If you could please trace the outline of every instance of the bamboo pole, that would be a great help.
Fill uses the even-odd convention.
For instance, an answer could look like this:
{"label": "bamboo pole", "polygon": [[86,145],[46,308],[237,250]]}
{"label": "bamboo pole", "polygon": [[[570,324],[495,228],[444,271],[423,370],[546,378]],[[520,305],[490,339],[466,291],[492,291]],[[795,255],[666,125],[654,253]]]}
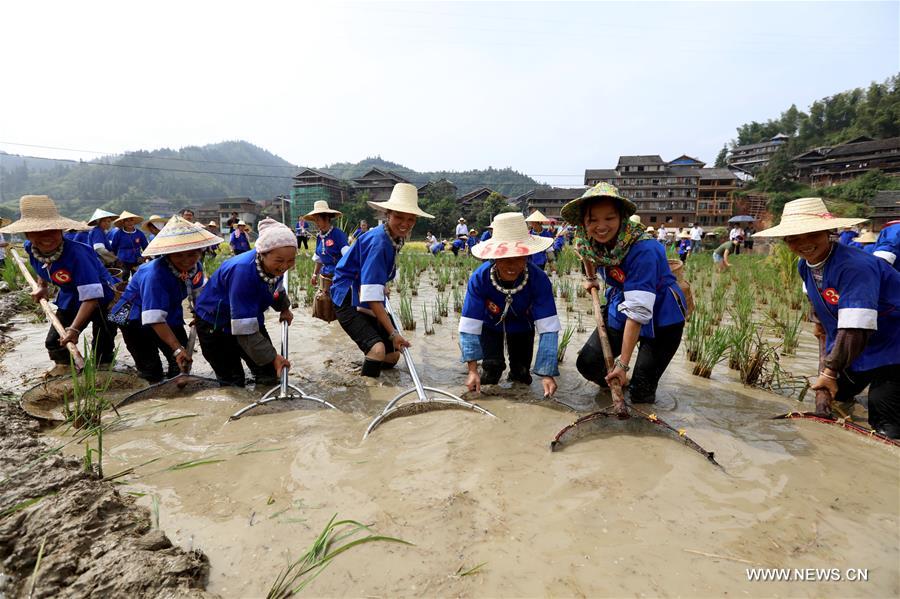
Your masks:
{"label": "bamboo pole", "polygon": [[[9,248],[10,253],[26,280],[30,285],[35,294],[39,291],[40,287],[17,252],[14,248]],[[39,300],[40,305],[51,324],[61,337],[65,337],[66,333],[65,328],[61,323],[45,298]],[[80,372],[84,367],[84,360],[75,344],[68,342],[66,347],[72,356],[76,367]]]}
{"label": "bamboo pole", "polygon": [[[614,359],[603,320],[602,313],[597,289],[592,287],[591,290],[594,317],[596,322],[598,334],[604,358],[607,374],[611,372],[614,368]],[[615,409],[617,413],[621,416],[628,414],[623,391],[621,385],[617,380],[613,380],[610,384],[611,391]]]}

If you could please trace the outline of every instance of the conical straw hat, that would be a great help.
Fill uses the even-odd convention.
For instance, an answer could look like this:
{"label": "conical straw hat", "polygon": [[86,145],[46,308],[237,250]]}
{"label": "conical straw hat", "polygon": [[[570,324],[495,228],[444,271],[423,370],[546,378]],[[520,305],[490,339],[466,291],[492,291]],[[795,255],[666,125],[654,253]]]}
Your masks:
{"label": "conical straw hat", "polygon": [[142,225],[142,229],[149,232],[149,225],[151,224],[155,225],[158,229],[165,225],[168,220],[164,217],[154,214],[149,217],[146,222]]}
{"label": "conical straw hat", "polygon": [[525,218],[519,213],[503,213],[496,216],[492,222],[493,232],[491,239],[473,246],[471,250],[472,254],[478,258],[485,259],[512,258],[531,255],[547,250],[554,242],[554,238],[538,236],[530,234]]}
{"label": "conical straw hat", "polygon": [[119,215],[97,208],[86,223],[90,226],[95,226],[99,220],[110,217],[115,218]]}
{"label": "conical straw hat", "polygon": [[551,221],[537,209],[532,214],[525,218],[525,222],[530,223],[547,223]]}
{"label": "conical straw hat", "polygon": [[753,237],[781,237],[828,230],[856,225],[869,220],[864,218],[844,218],[836,217],[829,212],[822,198],[801,198],[785,204],[780,224],[774,227],[755,233]]}
{"label": "conical straw hat", "polygon": [[314,204],[313,210],[302,217],[305,220],[312,220],[312,217],[318,214],[328,214],[334,216],[339,216],[343,214],[339,211],[331,209],[326,200],[317,200]]}
{"label": "conical straw hat", "polygon": [[143,217],[132,213],[126,210],[121,213],[118,218],[114,221],[114,225],[118,227],[126,221],[136,220],[138,222],[143,221]]}
{"label": "conical straw hat", "polygon": [[868,230],[864,230],[859,236],[854,239],[856,242],[865,244],[866,243],[874,243],[878,240],[878,236],[875,232]]}
{"label": "conical straw hat", "polygon": [[418,193],[417,189],[414,185],[406,183],[397,183],[393,189],[390,198],[384,202],[375,202],[369,201],[368,203],[371,208],[382,211],[388,211],[388,210],[410,214],[427,218],[434,218],[434,216],[422,210],[418,205]]}
{"label": "conical straw hat", "polygon": [[6,233],[10,234],[56,230],[83,230],[87,228],[86,222],[69,219],[60,215],[56,206],[52,199],[45,195],[25,195],[20,198],[20,207],[21,219],[1,229],[0,233]]}
{"label": "conical straw hat", "polygon": [[190,222],[174,214],[142,253],[144,255],[163,255],[205,248],[222,243],[223,239],[211,233],[199,225]]}

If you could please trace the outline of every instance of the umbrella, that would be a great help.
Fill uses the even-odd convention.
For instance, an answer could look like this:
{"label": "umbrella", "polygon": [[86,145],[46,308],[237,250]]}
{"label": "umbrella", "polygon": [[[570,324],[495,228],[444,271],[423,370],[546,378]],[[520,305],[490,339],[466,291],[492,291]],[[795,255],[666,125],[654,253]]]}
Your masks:
{"label": "umbrella", "polygon": [[731,218],[728,222],[731,223],[737,223],[752,222],[756,220],[754,217],[747,215],[739,215]]}

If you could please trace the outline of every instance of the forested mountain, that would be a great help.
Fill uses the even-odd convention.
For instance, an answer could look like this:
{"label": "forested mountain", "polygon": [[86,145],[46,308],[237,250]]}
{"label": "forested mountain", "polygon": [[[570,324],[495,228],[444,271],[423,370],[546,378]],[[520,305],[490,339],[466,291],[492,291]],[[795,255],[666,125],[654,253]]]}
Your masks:
{"label": "forested mountain", "polygon": [[[74,161],[37,159],[0,153],[0,214],[10,215],[17,212],[19,196],[30,194],[47,194],[53,197],[68,216],[84,218],[100,205],[110,210],[139,209],[143,201],[159,198],[169,200],[173,206],[198,205],[225,197],[246,196],[260,201],[290,192],[292,177],[300,168],[265,150],[244,141],[230,141],[200,147],[194,146],[173,150],[140,151],[88,161]],[[457,185],[461,194],[484,185],[509,196],[518,195],[541,185],[529,177],[508,168],[450,172],[419,173],[401,165],[375,157],[356,163],[339,163],[318,169],[343,179],[351,179],[362,175],[373,167],[396,172],[417,185],[443,177],[450,179]]]}

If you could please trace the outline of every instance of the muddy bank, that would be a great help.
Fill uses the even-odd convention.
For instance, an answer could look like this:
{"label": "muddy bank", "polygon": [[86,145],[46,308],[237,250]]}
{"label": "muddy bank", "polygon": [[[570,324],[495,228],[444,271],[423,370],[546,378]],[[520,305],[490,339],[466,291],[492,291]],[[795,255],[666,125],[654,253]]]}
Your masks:
{"label": "muddy bank", "polygon": [[100,481],[83,473],[81,463],[75,458],[62,456],[39,437],[37,424],[14,405],[4,404],[0,406],[0,568],[0,596],[27,597],[39,550],[44,545],[43,554],[34,588],[33,597],[93,597],[97,596],[146,597],[209,597],[204,591],[209,569],[207,558],[198,550],[187,551],[174,547],[162,531],[152,527],[150,510],[135,505],[132,497],[120,493],[112,483]]}

